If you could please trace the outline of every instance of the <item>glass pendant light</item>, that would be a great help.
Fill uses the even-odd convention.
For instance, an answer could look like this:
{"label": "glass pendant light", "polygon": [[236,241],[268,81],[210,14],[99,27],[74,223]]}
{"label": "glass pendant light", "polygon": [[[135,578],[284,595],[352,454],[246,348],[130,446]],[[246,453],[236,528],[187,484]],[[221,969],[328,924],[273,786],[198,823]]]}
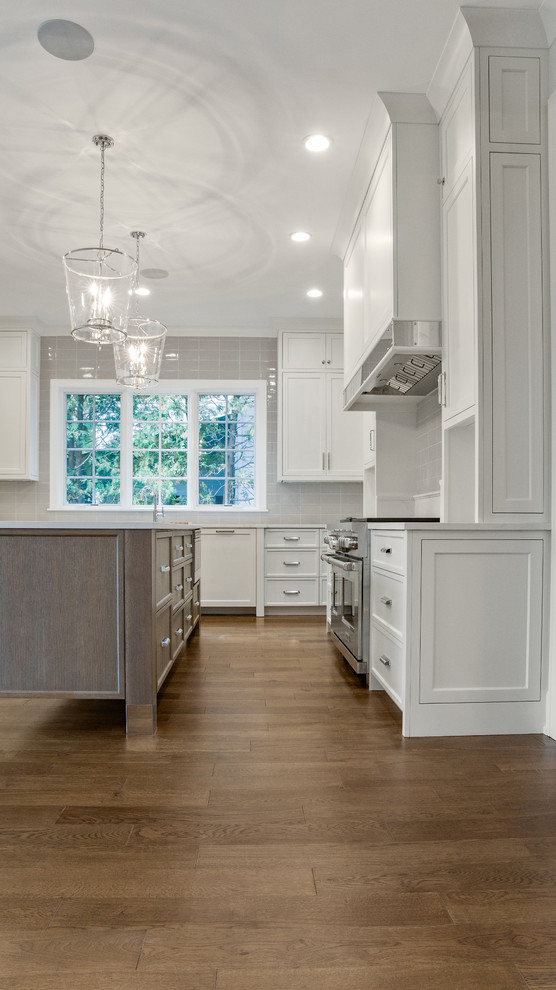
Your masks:
{"label": "glass pendant light", "polygon": [[145,388],[157,383],[159,379],[162,357],[167,329],[163,324],[138,315],[139,263],[139,242],[146,234],[141,231],[133,231],[130,235],[136,239],[136,274],[133,292],[135,299],[135,313],[127,322],[127,336],[124,342],[114,344],[114,354],[117,380],[120,385],[136,389]]}
{"label": "glass pendant light", "polygon": [[136,277],[137,265],[133,258],[116,249],[106,248],[104,244],[104,176],[105,168],[104,157],[105,149],[114,146],[113,138],[105,135],[95,135],[92,140],[101,152],[100,189],[100,234],[98,247],[77,249],[66,253],[63,257],[72,330],[72,335],[76,340],[99,344],[114,343],[125,340],[130,296]]}

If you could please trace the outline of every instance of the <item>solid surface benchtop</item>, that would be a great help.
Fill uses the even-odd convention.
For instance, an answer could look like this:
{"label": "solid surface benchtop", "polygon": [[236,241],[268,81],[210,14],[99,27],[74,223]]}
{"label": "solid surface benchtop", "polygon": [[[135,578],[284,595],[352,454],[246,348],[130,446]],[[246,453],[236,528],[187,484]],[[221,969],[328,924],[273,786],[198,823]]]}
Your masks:
{"label": "solid surface benchtop", "polygon": [[117,530],[159,530],[157,531],[180,529],[195,530],[200,529],[200,525],[186,522],[158,521],[117,522],[112,520],[102,521],[79,521],[71,520],[67,522],[44,520],[34,520],[17,521],[1,520],[0,525],[0,535],[2,530]]}

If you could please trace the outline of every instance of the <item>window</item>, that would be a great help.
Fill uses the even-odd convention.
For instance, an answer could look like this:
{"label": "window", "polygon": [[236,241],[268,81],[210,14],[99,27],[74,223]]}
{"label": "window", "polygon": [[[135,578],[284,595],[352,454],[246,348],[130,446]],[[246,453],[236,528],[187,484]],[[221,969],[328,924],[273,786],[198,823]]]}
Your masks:
{"label": "window", "polygon": [[151,501],[153,491],[166,507],[187,507],[191,509],[229,508],[236,510],[260,510],[265,508],[266,448],[266,382],[173,382],[145,392],[133,393],[110,382],[52,381],[51,386],[51,508],[118,508],[127,510]]}

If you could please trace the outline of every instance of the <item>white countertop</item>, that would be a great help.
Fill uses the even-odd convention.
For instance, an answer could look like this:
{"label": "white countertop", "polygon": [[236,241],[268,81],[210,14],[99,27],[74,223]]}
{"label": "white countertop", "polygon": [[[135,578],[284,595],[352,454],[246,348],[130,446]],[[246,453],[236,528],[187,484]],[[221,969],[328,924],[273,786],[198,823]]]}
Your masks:
{"label": "white countertop", "polygon": [[79,521],[71,520],[67,521],[33,520],[18,521],[0,520],[0,530],[16,529],[49,530],[159,530],[187,529],[191,530],[200,529],[199,525],[185,522],[157,521],[119,522],[111,520],[104,521]]}

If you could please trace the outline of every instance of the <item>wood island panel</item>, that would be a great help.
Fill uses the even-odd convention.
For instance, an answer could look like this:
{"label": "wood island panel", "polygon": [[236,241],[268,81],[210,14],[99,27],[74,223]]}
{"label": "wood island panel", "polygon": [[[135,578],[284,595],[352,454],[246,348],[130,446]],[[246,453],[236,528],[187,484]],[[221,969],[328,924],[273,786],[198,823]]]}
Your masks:
{"label": "wood island panel", "polygon": [[[121,529],[39,529],[5,528],[0,532],[0,696],[54,696],[125,699],[127,734],[156,732],[157,689],[182,651],[177,641],[167,650],[169,663],[157,672],[161,605],[168,613],[167,636],[171,636],[172,573],[165,568],[162,576],[168,587],[161,600],[159,570],[165,563],[159,555],[166,545],[168,560],[176,533],[147,528]],[[178,566],[194,567],[192,554]],[[192,530],[180,530],[180,535],[193,537]]]}
{"label": "wood island panel", "polygon": [[124,697],[123,636],[120,620],[123,584],[120,533],[91,535],[21,535],[3,536],[0,540],[0,686],[1,692],[64,692],[75,696]]}

